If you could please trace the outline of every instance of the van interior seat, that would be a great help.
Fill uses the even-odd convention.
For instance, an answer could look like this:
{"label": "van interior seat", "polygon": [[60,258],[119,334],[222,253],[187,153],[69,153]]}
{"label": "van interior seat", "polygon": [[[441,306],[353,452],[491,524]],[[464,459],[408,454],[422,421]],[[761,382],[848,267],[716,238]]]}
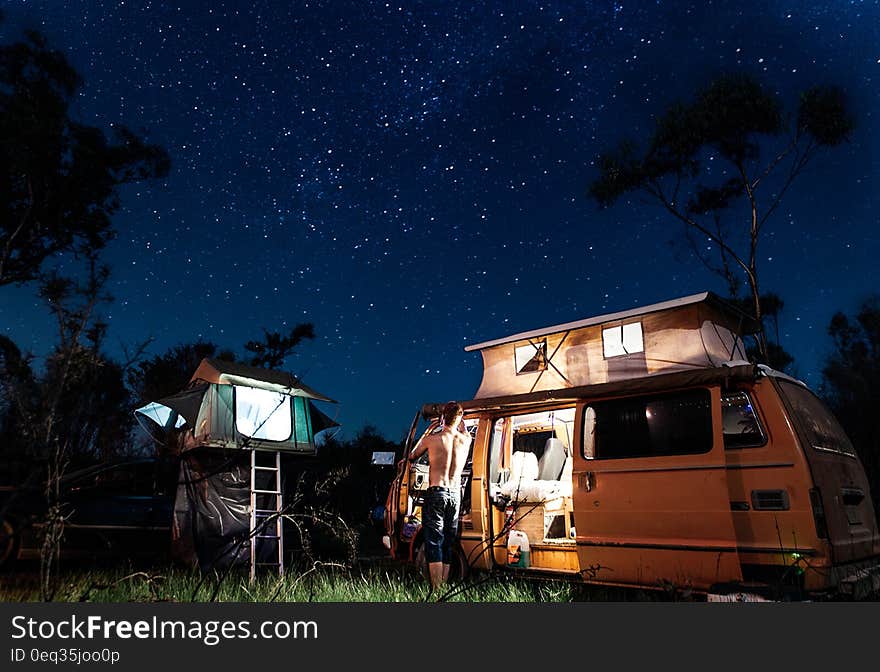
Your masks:
{"label": "van interior seat", "polygon": [[572,492],[571,481],[571,465],[572,461],[571,457],[566,458],[561,467],[563,473],[568,469],[569,475],[567,480],[549,479],[539,479],[540,471],[537,458],[532,452],[518,451],[512,454],[511,459],[510,476],[506,482],[501,485],[500,492],[514,502],[545,502],[562,497],[570,497]]}
{"label": "van interior seat", "polygon": [[538,461],[539,471],[538,480],[559,480],[561,475],[564,463],[567,457],[567,451],[562,441],[554,436],[546,440],[543,453]]}

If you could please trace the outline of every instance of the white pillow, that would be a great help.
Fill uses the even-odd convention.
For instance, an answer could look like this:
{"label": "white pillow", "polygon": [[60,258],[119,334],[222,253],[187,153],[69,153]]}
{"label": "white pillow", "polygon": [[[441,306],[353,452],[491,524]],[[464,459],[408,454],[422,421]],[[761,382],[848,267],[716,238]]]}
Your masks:
{"label": "white pillow", "polygon": [[508,482],[512,481],[529,480],[536,480],[539,474],[539,467],[537,458],[534,453],[522,451],[512,453],[511,459],[510,477]]}

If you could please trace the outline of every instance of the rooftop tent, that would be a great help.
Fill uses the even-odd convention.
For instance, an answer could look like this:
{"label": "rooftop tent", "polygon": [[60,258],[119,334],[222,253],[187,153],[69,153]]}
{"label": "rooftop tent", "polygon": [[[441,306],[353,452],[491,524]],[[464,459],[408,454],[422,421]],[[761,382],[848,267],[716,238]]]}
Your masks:
{"label": "rooftop tent", "polygon": [[[279,486],[267,470],[254,477],[251,460],[257,455],[250,450],[278,451],[291,460],[316,453],[315,434],[339,425],[316,407],[315,402],[336,402],[305,385],[292,374],[204,358],[184,390],[135,410],[138,421],[157,442],[181,456],[179,477],[172,524],[171,553],[178,560],[198,565],[205,571],[250,563],[252,490],[273,491]],[[261,537],[255,547],[255,562],[264,562],[277,553],[277,541]]]}
{"label": "rooftop tent", "polygon": [[479,351],[483,359],[483,377],[474,399],[591,385],[650,376],[655,374],[717,367],[727,362],[747,359],[742,337],[758,330],[754,320],[711,293],[705,292],[660,303],[525,332],[494,340],[467,346],[466,351]]}
{"label": "rooftop tent", "polygon": [[183,452],[198,447],[210,447],[227,449],[252,448],[310,454],[315,452],[314,434],[337,424],[315,406],[314,401],[335,402],[305,385],[291,374],[212,359],[203,359],[185,390],[135,410],[138,421],[150,435],[160,443],[168,443],[169,437],[176,440],[176,451]]}

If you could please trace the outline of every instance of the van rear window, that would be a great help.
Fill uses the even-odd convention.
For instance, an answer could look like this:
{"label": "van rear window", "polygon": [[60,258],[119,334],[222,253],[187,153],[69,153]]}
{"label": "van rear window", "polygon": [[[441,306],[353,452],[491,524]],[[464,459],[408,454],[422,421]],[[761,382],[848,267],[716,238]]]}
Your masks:
{"label": "van rear window", "polygon": [[806,435],[807,439],[814,449],[855,456],[855,451],[853,445],[836,419],[823,403],[814,394],[804,387],[788,381],[780,380],[779,384],[784,396],[788,401],[794,412],[796,421]]}
{"label": "van rear window", "polygon": [[[609,459],[704,453],[712,450],[713,436],[710,395],[708,390],[700,389],[668,394],[656,395],[599,402],[591,406],[595,414],[595,423],[593,427],[593,455],[584,455],[601,459]],[[585,436],[585,452],[588,443]]]}

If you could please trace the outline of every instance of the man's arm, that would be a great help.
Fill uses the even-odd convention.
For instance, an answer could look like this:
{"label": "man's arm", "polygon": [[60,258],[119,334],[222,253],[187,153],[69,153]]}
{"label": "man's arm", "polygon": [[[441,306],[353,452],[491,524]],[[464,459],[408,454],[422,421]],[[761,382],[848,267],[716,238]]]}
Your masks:
{"label": "man's arm", "polygon": [[411,461],[417,459],[427,451],[427,447],[426,442],[423,437],[414,447],[411,452],[409,457]]}
{"label": "man's arm", "polygon": [[461,443],[463,443],[466,450],[470,448],[473,438],[467,430],[463,419],[457,428],[457,431],[460,435],[460,439]]}

